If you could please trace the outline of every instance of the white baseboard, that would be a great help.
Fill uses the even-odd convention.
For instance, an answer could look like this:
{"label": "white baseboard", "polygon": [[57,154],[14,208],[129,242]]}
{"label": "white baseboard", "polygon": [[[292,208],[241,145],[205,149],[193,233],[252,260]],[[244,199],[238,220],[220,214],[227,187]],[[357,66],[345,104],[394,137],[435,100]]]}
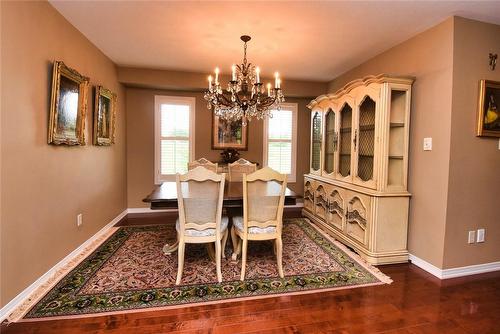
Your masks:
{"label": "white baseboard", "polygon": [[441,279],[447,279],[452,278],[472,275],[496,271],[500,271],[500,261],[482,264],[461,267],[446,269],[441,269],[422,259],[414,255],[410,254],[409,257],[410,261],[415,265],[435,276]]}
{"label": "white baseboard", "polygon": [[153,210],[145,207],[146,208],[129,208],[126,210],[128,214],[129,213],[135,214],[138,213],[148,213],[167,212],[175,212],[179,211],[175,208],[169,209],[157,209]]}
{"label": "white baseboard", "polygon": [[61,269],[90,245],[102,235],[103,235],[118,222],[128,214],[128,210],[126,209],[122,212],[109,223],[60,261],[34,282],[3,307],[0,310],[0,322],[2,322],[10,316],[15,309],[31,296],[33,292],[49,280],[57,271]]}

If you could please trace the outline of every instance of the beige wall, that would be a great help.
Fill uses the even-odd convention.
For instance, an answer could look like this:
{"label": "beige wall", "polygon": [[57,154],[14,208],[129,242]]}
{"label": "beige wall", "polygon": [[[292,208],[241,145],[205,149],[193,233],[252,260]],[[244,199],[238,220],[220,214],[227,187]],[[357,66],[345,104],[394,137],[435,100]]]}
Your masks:
{"label": "beige wall", "polygon": [[[72,26],[48,2],[9,2],[1,1],[1,12],[1,136],[2,183],[1,192],[1,306],[5,304],[114,218],[126,208],[126,184],[124,88],[117,82],[116,66]],[[86,131],[87,145],[83,147],[52,146],[47,144],[47,132],[52,60],[61,60],[81,73],[90,77],[92,85],[101,84],[118,93],[116,144],[110,147],[96,147],[91,145],[91,120],[93,100],[89,101]],[[75,226],[77,213],[83,213],[83,225],[80,229]]]}
{"label": "beige wall", "polygon": [[[450,140],[453,61],[453,19],[451,18],[442,23],[377,56],[333,80],[329,86],[329,91],[333,92],[352,80],[369,75],[384,73],[415,76],[416,80],[413,87],[410,135],[409,178],[409,190],[412,194],[410,207],[408,248],[410,252],[438,267],[442,267],[443,258],[448,187],[448,175]],[[433,150],[423,152],[422,147],[423,137],[433,137]]]}
{"label": "beige wall", "polygon": [[[154,186],[154,95],[181,96],[191,96],[196,98],[195,125],[195,159],[203,157],[213,161],[219,161],[221,150],[211,150],[211,133],[212,117],[201,92],[170,91],[164,90],[128,87],[127,92],[126,108],[127,112],[127,165],[128,207],[147,207],[147,203],[143,203],[142,199],[151,192]],[[287,98],[287,102],[298,103],[298,144],[297,153],[297,180],[296,184],[290,184],[290,188],[302,194],[303,182],[303,174],[308,171],[309,155],[309,111],[306,106],[310,99]],[[248,151],[240,151],[242,157],[251,161],[255,161],[262,165],[263,149],[263,121],[252,120],[249,125]]]}
{"label": "beige wall", "polygon": [[[500,81],[500,69],[498,65],[495,71],[490,70],[488,64],[488,53],[500,53],[500,25],[494,25],[456,17],[454,21],[453,84],[453,95],[451,125],[451,140],[447,220],[444,249],[444,268],[448,268],[500,261],[500,172],[500,152],[498,148],[499,138],[475,137],[479,80],[484,79]],[[467,232],[479,228],[486,228],[486,243],[467,244]]]}
{"label": "beige wall", "polygon": [[[205,91],[208,86],[207,78],[210,73],[199,73],[180,71],[148,69],[140,68],[118,67],[118,77],[119,81],[127,86],[169,90],[192,91]],[[287,97],[297,97],[302,98],[304,97],[313,98],[326,92],[328,86],[328,82],[321,82],[294,80],[290,80],[285,78],[282,84],[282,87]],[[227,83],[231,78],[222,72],[221,77],[221,83]],[[262,83],[273,82],[273,79],[266,78],[262,78]]]}

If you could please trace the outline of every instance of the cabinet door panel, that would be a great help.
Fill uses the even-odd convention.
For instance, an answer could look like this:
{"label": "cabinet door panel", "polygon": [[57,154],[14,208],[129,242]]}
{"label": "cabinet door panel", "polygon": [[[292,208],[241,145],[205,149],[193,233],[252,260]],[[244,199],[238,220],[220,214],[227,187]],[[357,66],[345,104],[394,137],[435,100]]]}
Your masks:
{"label": "cabinet door panel", "polygon": [[376,154],[376,133],[378,132],[376,126],[378,103],[378,97],[365,94],[359,101],[356,108],[354,137],[353,141],[355,154],[354,161],[354,183],[367,187],[375,188],[376,184],[375,179],[375,168],[377,159]]}
{"label": "cabinet door panel", "polygon": [[328,191],[329,197],[329,201],[327,219],[327,223],[328,223],[340,231],[344,231],[345,209],[345,203],[343,193],[340,188],[332,187]]}
{"label": "cabinet door panel", "polygon": [[310,160],[311,166],[311,173],[316,174],[320,174],[321,162],[322,138],[322,113],[319,111],[312,111],[311,128],[311,162]]}
{"label": "cabinet door panel", "polygon": [[328,199],[326,190],[324,185],[320,184],[318,184],[316,188],[314,193],[315,201],[315,214],[316,216],[324,221],[326,220],[327,213],[328,207]]}
{"label": "cabinet door panel", "polygon": [[333,109],[329,108],[325,114],[324,121],[324,142],[323,165],[323,169],[325,176],[331,176],[335,171],[335,152],[337,151],[338,143],[338,134],[336,126],[336,115]]}
{"label": "cabinet door panel", "polygon": [[304,209],[312,213],[314,212],[314,185],[313,180],[309,179],[310,178],[305,178],[304,183]]}
{"label": "cabinet door panel", "polygon": [[369,228],[371,200],[368,196],[364,196],[360,194],[350,192],[349,199],[347,204],[346,223],[346,227],[345,232],[350,238],[368,247]]}
{"label": "cabinet door panel", "polygon": [[338,150],[339,159],[338,174],[338,178],[345,181],[349,181],[351,178],[351,171],[352,149],[352,143],[353,121],[353,110],[350,104],[345,102],[339,112],[339,127]]}

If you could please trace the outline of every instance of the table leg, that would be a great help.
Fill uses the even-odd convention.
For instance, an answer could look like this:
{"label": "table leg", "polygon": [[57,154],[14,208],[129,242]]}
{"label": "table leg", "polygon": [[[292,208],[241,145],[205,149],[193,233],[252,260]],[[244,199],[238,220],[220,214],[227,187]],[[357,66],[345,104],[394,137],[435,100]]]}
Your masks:
{"label": "table leg", "polygon": [[167,243],[167,244],[164,245],[163,250],[164,254],[169,255],[176,251],[177,250],[179,245],[179,241],[175,241],[175,243],[171,245]]}

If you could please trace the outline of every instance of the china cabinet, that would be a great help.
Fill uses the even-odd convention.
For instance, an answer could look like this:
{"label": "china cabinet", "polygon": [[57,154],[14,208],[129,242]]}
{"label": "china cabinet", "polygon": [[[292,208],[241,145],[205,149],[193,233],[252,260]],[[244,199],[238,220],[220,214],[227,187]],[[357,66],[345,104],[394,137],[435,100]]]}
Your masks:
{"label": "china cabinet", "polygon": [[383,75],[371,76],[351,82],[335,93],[320,96],[312,101],[308,106],[311,110],[311,148],[310,173],[304,176],[304,205],[303,214],[309,218],[337,239],[351,247],[370,263],[378,264],[404,262],[408,260],[407,242],[408,214],[410,194],[407,190],[409,132],[412,77],[396,77]]}

